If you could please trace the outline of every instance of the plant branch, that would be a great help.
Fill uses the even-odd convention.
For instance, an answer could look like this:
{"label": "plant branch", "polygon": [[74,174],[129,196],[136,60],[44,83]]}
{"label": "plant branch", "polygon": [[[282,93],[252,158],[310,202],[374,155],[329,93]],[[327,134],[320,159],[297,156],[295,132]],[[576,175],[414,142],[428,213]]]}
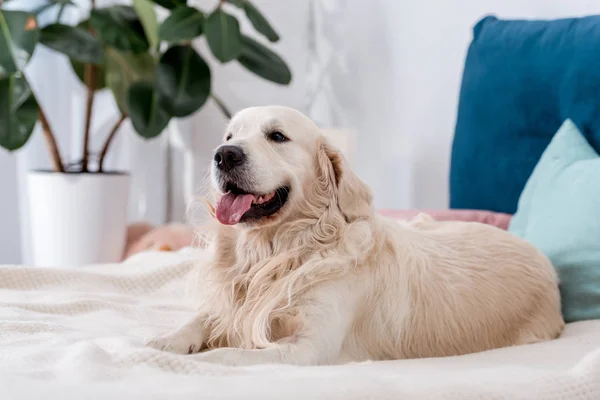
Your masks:
{"label": "plant branch", "polygon": [[57,143],[54,135],[47,119],[41,107],[38,106],[38,117],[42,126],[43,135],[44,135],[46,146],[49,152],[50,158],[53,165],[54,170],[61,173],[64,172],[64,168]]}
{"label": "plant branch", "polygon": [[231,113],[225,105],[223,101],[217,96],[215,94],[211,93],[211,97],[216,104],[217,106],[227,119],[231,119],[232,118],[232,114]]}
{"label": "plant branch", "polygon": [[93,105],[95,96],[96,82],[97,78],[96,67],[92,64],[86,64],[85,67],[84,77],[87,88],[86,113],[85,120],[85,127],[83,144],[82,167],[82,172],[88,172],[89,146],[91,121],[93,110]]}
{"label": "plant branch", "polygon": [[61,20],[65,9],[67,5],[66,1],[65,3],[64,1],[60,6],[58,14],[57,13],[56,23],[60,23]]}
{"label": "plant branch", "polygon": [[[81,172],[88,172],[90,131],[91,125],[91,120],[93,112],[93,106],[97,84],[97,71],[95,65],[87,63],[84,67],[84,79],[87,89],[86,109],[84,135],[82,154],[82,163]],[[96,0],[91,0],[91,11],[96,7]],[[90,25],[89,30],[90,34],[94,34],[92,27]]]}
{"label": "plant branch", "polygon": [[98,172],[101,173],[103,172],[104,161],[109,149],[111,143],[122,124],[128,116],[123,113],[119,119],[113,127],[109,134],[101,151],[99,161]]}

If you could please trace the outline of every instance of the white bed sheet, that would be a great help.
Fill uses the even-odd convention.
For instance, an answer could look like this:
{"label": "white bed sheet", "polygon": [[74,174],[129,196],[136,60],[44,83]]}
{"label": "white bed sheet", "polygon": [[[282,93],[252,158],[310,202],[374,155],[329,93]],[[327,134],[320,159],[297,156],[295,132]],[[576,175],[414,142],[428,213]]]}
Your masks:
{"label": "white bed sheet", "polygon": [[0,399],[106,399],[115,397],[125,399],[195,399],[213,398],[274,399],[363,399],[367,398],[422,399],[583,399],[600,400],[600,320],[570,324],[561,339],[541,344],[509,348],[453,358],[371,362],[325,367],[262,366],[234,368],[197,362],[194,357],[164,353],[143,346],[144,339],[175,328],[191,316],[191,310],[184,302],[185,277],[192,271],[191,257],[205,257],[203,253],[189,249],[176,253],[143,253],[124,263],[73,269],[38,269],[15,266],[0,266]]}

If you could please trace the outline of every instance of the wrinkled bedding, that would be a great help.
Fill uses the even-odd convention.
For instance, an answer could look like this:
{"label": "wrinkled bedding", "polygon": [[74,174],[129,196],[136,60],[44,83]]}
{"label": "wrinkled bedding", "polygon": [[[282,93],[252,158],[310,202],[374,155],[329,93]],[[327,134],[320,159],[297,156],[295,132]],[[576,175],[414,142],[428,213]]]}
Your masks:
{"label": "wrinkled bedding", "polygon": [[184,300],[185,279],[195,266],[189,260],[206,256],[201,250],[185,249],[175,253],[152,252],[139,254],[121,264],[91,266],[77,269],[41,269],[12,266],[0,266],[0,399],[107,399],[112,397],[127,399],[201,399],[205,398],[310,399],[353,399],[376,398],[412,399],[600,399],[600,320],[570,324],[561,338],[552,342],[502,349],[459,357],[381,362],[369,362],[327,367],[262,366],[236,368],[201,363],[192,356],[175,355],[148,348],[143,345],[145,339],[172,329],[191,317],[192,309]]}

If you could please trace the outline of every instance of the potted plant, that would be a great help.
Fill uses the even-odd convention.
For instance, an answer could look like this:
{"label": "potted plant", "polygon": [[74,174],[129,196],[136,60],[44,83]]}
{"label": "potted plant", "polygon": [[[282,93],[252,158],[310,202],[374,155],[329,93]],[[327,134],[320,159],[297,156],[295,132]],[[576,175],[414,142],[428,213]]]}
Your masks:
{"label": "potted plant", "polygon": [[[121,259],[126,233],[126,216],[129,188],[129,175],[124,171],[106,171],[105,160],[114,139],[124,121],[129,119],[137,134],[146,139],[157,137],[164,131],[171,119],[187,116],[197,111],[211,98],[228,117],[229,113],[211,86],[211,71],[208,64],[191,44],[197,37],[204,36],[212,54],[220,63],[237,62],[256,75],[277,84],[288,85],[292,75],[285,62],[275,53],[260,42],[241,33],[238,19],[229,11],[240,8],[258,33],[271,42],[279,41],[278,34],[257,8],[249,0],[220,0],[214,9],[204,11],[186,4],[186,0],[133,0],[133,6],[117,5],[98,8],[93,0],[89,4],[89,17],[74,25],[62,24],[61,17],[64,8],[77,6],[70,0],[46,0],[42,8],[27,11],[4,7],[0,1],[0,147],[13,152],[26,144],[39,121],[53,167],[52,171],[30,171],[28,178],[28,196],[34,264],[48,266],[73,266],[99,262],[112,262]],[[52,127],[29,84],[24,69],[37,46],[45,46],[69,58],[73,72],[87,88],[84,132],[73,132],[83,136],[83,146],[79,161],[68,166],[63,158]],[[95,95],[102,90],[111,91],[119,110],[113,127],[97,153],[89,147]],[[39,15],[54,7],[60,10],[55,22],[41,27]],[[157,7],[167,16],[161,22],[157,17]]]}

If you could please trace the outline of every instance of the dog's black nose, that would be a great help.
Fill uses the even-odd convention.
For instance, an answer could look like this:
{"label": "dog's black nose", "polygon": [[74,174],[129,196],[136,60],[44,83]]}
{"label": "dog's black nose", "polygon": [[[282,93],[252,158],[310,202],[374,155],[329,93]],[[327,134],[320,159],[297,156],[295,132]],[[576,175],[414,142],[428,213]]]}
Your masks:
{"label": "dog's black nose", "polygon": [[237,146],[226,145],[220,147],[216,152],[214,156],[214,160],[218,168],[224,171],[229,171],[238,166],[244,163],[246,158],[245,154],[241,148]]}

